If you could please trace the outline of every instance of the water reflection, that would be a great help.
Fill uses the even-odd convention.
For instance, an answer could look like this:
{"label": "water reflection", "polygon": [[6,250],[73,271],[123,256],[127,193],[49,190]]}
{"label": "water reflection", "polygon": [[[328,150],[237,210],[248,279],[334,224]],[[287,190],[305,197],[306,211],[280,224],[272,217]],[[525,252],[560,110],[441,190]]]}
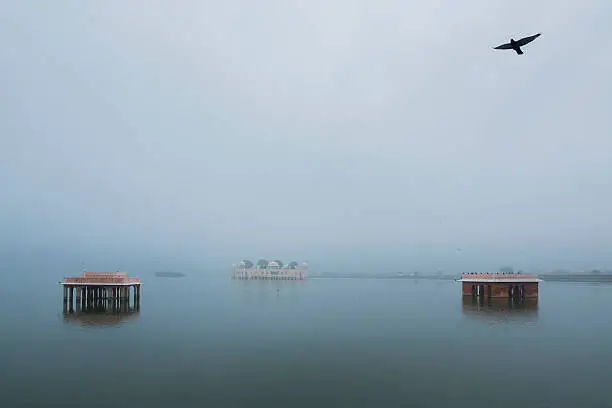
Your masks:
{"label": "water reflection", "polygon": [[115,326],[130,322],[138,318],[140,313],[140,307],[139,302],[131,306],[129,301],[119,302],[94,302],[96,303],[78,302],[74,306],[64,304],[63,311],[63,322],[85,326]]}
{"label": "water reflection", "polygon": [[133,308],[126,312],[107,313],[103,312],[80,312],[64,313],[63,318],[64,323],[69,323],[87,327],[96,326],[118,326],[133,321],[139,317],[140,311]]}
{"label": "water reflection", "polygon": [[486,317],[484,318],[496,317],[501,318],[505,317],[510,318],[527,318],[534,321],[538,318],[538,299],[525,299],[517,301],[510,299],[486,299],[467,296],[462,298],[463,313],[468,316],[473,317]]}
{"label": "water reflection", "polygon": [[279,301],[286,300],[296,300],[306,285],[306,280],[291,281],[293,280],[237,280],[235,283],[240,289],[242,301],[247,304],[256,304],[259,306],[264,306],[270,304],[275,304]]}

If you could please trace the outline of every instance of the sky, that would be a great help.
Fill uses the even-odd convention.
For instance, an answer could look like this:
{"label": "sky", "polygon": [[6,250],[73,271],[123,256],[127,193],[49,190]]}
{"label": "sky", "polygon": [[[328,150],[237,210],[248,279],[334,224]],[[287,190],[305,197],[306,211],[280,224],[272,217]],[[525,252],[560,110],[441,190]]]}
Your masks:
{"label": "sky", "polygon": [[[100,251],[222,261],[264,257],[315,261],[374,265],[393,260],[407,268],[490,268],[509,264],[524,268],[611,268],[612,126],[608,114],[612,105],[612,4],[608,1],[492,1],[488,0],[370,1],[110,1],[98,2],[64,1],[3,2],[0,10],[0,242],[5,254],[61,250],[75,258]],[[539,32],[543,35],[524,49],[525,55],[491,49],[496,45]]]}

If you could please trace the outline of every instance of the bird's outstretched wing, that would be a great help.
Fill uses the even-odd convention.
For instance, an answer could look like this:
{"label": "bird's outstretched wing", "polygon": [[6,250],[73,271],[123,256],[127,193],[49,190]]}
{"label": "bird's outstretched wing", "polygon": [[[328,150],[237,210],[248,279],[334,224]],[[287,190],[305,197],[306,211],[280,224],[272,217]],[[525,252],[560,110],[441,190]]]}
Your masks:
{"label": "bird's outstretched wing", "polygon": [[505,43],[507,44],[503,44],[493,48],[496,49],[501,49],[503,50],[508,49],[512,49],[512,45],[509,43]]}
{"label": "bird's outstretched wing", "polygon": [[527,37],[523,38],[517,41],[517,45],[522,46],[523,46],[531,42],[537,38],[542,34],[540,33]]}

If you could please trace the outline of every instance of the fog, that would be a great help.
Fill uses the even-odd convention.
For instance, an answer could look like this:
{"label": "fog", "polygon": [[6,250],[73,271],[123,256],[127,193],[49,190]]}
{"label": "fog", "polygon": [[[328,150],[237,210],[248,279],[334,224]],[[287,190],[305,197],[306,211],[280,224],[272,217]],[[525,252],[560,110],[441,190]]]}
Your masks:
{"label": "fog", "polygon": [[[612,102],[612,38],[610,26],[612,3],[605,1],[376,1],[174,1],[6,2],[0,8],[0,238],[3,254],[61,253],[78,264],[85,258],[92,269],[112,268],[130,258],[162,259],[166,268],[177,260],[224,265],[243,258],[305,259],[320,269],[361,265],[369,268],[475,270],[511,265],[523,269],[612,267],[610,200],[612,196],[612,126],[608,116]],[[543,35],[524,49],[525,55],[491,49],[496,45],[539,32]]]}

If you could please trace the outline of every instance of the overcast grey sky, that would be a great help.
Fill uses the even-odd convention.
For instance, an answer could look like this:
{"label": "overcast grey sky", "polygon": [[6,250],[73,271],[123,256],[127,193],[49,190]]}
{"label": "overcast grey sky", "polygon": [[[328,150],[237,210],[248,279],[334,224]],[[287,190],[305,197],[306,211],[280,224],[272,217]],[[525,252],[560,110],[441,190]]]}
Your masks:
{"label": "overcast grey sky", "polygon": [[[515,261],[527,267],[565,266],[612,267],[612,124],[612,27],[612,3],[606,0],[566,1],[458,1],[452,0],[404,1],[140,1],[6,1],[0,8],[0,231],[5,248],[34,247],[124,248],[199,256],[222,253],[240,258],[264,256],[309,259],[328,253],[419,258],[454,257],[457,246],[475,267],[478,257],[499,265]],[[517,56],[513,51],[495,51],[490,47],[540,31],[544,34]]]}

